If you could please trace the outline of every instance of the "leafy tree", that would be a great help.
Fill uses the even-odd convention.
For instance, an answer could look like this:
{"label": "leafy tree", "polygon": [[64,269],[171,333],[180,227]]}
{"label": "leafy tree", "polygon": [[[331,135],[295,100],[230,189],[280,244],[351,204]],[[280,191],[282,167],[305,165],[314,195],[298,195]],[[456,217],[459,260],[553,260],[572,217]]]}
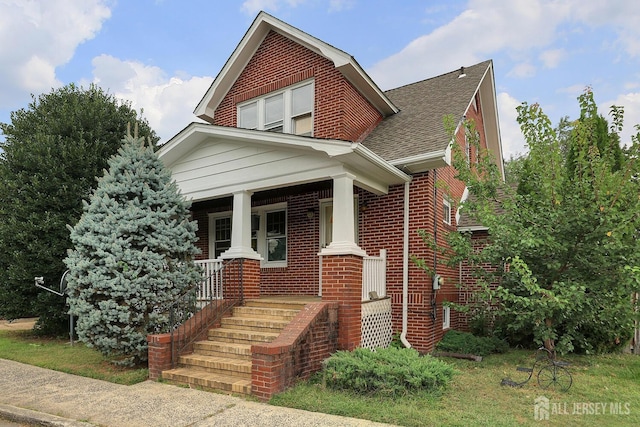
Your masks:
{"label": "leafy tree", "polygon": [[[638,269],[632,267],[640,264],[638,225],[640,221],[640,205],[638,177],[638,136],[633,137],[632,142],[625,150],[620,149],[618,133],[621,129],[622,115],[620,109],[613,108],[613,124],[609,129],[603,117],[598,114],[591,90],[587,90],[579,99],[582,115],[560,137],[538,105],[523,105],[518,108],[520,125],[529,147],[529,152],[518,171],[517,187],[502,182],[491,159],[486,158],[470,169],[458,149],[454,156],[460,179],[466,183],[473,197],[463,205],[463,211],[488,227],[490,236],[483,251],[473,252],[469,238],[461,233],[451,233],[449,237],[454,263],[464,260],[475,266],[481,295],[497,307],[502,332],[518,339],[527,338],[561,352],[592,352],[609,351],[624,345],[632,335],[635,307],[630,295],[638,290]],[[496,206],[500,207],[500,215],[496,214]],[[489,263],[493,269],[483,269]]]}
{"label": "leafy tree", "polygon": [[191,259],[199,251],[195,246],[197,224],[190,220],[189,205],[180,194],[175,183],[171,181],[171,174],[154,152],[153,148],[145,145],[144,139],[127,135],[118,154],[109,160],[109,168],[99,182],[88,203],[84,203],[83,215],[76,225],[70,228],[74,249],[70,250],[65,262],[69,270],[68,300],[71,313],[78,317],[77,328],[79,339],[120,364],[136,364],[147,360],[147,335],[168,326],[167,306],[189,286],[201,280],[201,274]]}
{"label": "leafy tree", "polygon": [[[63,259],[71,245],[66,224],[75,224],[82,212],[82,199],[88,197],[96,184],[96,176],[100,175],[107,164],[107,159],[118,150],[128,122],[138,120],[138,114],[131,107],[93,85],[86,90],[72,84],[34,98],[27,108],[12,112],[11,123],[0,123],[0,129],[7,139],[1,143],[0,166],[0,317],[11,319],[28,316],[39,316],[39,330],[44,333],[63,333],[67,327],[63,298],[34,287],[34,277],[43,276],[47,286],[56,288],[65,269]],[[158,138],[144,119],[139,126],[156,143]]]}

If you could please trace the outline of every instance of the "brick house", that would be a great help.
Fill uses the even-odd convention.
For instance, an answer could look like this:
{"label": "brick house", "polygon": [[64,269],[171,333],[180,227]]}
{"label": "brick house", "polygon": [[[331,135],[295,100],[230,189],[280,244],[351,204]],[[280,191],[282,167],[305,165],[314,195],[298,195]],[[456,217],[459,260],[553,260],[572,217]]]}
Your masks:
{"label": "brick house", "polygon": [[[455,179],[451,161],[451,144],[461,144],[471,163],[477,154],[465,141],[462,120],[475,120],[482,146],[492,151],[503,167],[492,60],[460,68],[448,73],[383,92],[350,55],[261,11],[196,108],[194,113],[206,122],[189,124],[158,151],[184,196],[192,201],[192,212],[199,225],[200,260],[203,264],[241,259],[244,299],[256,299],[268,296],[313,297],[315,311],[332,310],[338,315],[335,341],[315,357],[320,359],[335,349],[353,349],[359,346],[373,347],[388,344],[393,332],[401,335],[402,342],[422,352],[430,352],[448,328],[456,328],[462,319],[443,305],[443,301],[458,301],[459,270],[445,268],[417,234],[422,229],[443,244],[446,233],[456,228],[458,205],[467,195],[463,184]],[[289,374],[283,374],[272,357],[287,352],[253,344],[252,364],[253,393],[264,399],[288,384],[287,375],[302,375],[318,367],[318,360],[304,363],[311,366],[302,370],[289,366]],[[411,254],[432,261],[440,278],[436,282],[410,262]],[[448,114],[460,121],[454,142],[446,132],[442,120]],[[267,381],[258,365],[271,363],[272,383],[256,393]],[[154,349],[162,344],[150,337],[150,371]],[[449,194],[435,183],[446,181]]]}

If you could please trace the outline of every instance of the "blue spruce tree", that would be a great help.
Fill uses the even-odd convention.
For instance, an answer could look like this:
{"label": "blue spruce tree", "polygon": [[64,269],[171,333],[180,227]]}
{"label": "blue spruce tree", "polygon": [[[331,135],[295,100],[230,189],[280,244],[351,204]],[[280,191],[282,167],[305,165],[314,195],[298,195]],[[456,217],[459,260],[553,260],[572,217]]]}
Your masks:
{"label": "blue spruce tree", "polygon": [[147,360],[147,335],[167,327],[169,322],[166,307],[189,287],[201,280],[201,273],[192,260],[198,250],[195,245],[197,225],[190,217],[189,204],[180,193],[170,174],[150,146],[145,146],[145,140],[128,133],[119,152],[109,160],[109,169],[100,180],[88,203],[84,202],[83,215],[75,227],[69,227],[74,250],[69,250],[65,263],[69,269],[68,298],[70,313],[77,317],[76,329],[79,339],[119,364],[128,365],[140,364]]}

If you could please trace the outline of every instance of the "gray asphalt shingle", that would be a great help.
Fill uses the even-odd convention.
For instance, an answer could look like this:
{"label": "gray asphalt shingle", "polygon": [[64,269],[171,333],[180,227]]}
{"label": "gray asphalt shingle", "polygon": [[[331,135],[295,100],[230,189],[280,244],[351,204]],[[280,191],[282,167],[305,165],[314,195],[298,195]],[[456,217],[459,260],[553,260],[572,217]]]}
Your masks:
{"label": "gray asphalt shingle", "polygon": [[391,161],[424,154],[445,149],[450,141],[443,123],[444,115],[451,115],[455,118],[461,118],[467,110],[482,80],[491,64],[491,59],[463,69],[467,77],[459,78],[460,69],[435,77],[384,92],[394,104],[399,108],[400,112],[384,119],[363,141],[363,145],[386,160]]}

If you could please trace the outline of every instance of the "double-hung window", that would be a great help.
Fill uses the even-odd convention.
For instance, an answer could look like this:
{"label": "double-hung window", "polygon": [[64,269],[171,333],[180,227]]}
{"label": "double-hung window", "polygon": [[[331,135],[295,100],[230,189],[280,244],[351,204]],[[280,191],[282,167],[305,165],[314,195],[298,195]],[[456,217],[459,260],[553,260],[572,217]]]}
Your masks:
{"label": "double-hung window", "polygon": [[286,262],[287,258],[287,246],[286,223],[286,210],[282,209],[278,210],[266,212],[265,217],[265,238],[266,244],[264,256],[266,263],[279,262]]}
{"label": "double-hung window", "polygon": [[451,212],[452,206],[451,208],[451,203],[446,197],[444,198],[443,199],[443,220],[445,224],[451,225],[451,218],[452,214]]}
{"label": "double-hung window", "polygon": [[223,216],[212,217],[211,222],[214,232],[210,243],[211,251],[214,255],[214,258],[218,258],[222,253],[230,248],[231,244],[231,215],[225,215]]}
{"label": "double-hung window", "polygon": [[305,82],[265,96],[238,105],[238,126],[242,128],[264,130],[275,132],[296,134],[297,135],[312,136],[313,128],[314,82]]}
{"label": "double-hung window", "polygon": [[[251,247],[263,257],[262,267],[287,267],[287,217],[286,202],[252,209],[250,225],[251,229]],[[231,247],[232,217],[232,211],[210,215],[210,230],[209,235],[210,245],[209,250],[215,259]]]}

